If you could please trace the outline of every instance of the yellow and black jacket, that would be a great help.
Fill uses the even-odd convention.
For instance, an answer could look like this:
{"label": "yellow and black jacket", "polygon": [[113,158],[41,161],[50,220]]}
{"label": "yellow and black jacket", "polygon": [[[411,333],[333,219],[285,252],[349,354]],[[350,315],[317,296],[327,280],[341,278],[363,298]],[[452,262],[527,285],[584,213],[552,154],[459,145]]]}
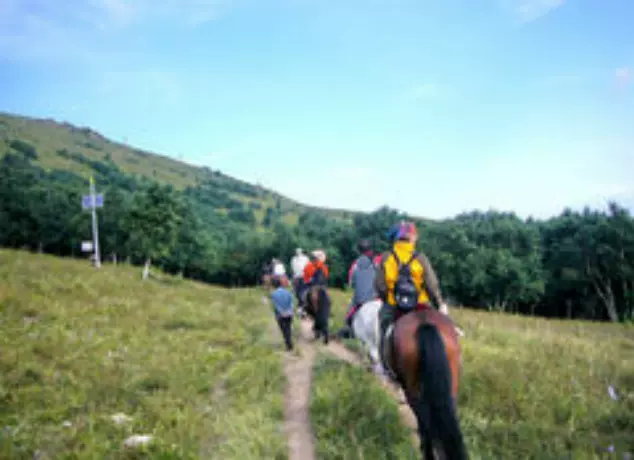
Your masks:
{"label": "yellow and black jacket", "polygon": [[[380,298],[385,302],[393,306],[396,305],[394,294],[394,289],[398,276],[398,262],[394,257],[393,251],[398,257],[402,265],[406,264],[415,252],[414,244],[406,241],[397,241],[393,246],[392,251],[388,251],[382,254],[380,263],[377,269],[375,284],[376,289]],[[418,304],[425,304],[430,302],[430,294],[437,307],[444,303],[436,275],[428,259],[422,252],[418,252],[417,256],[411,263],[409,267],[413,282],[419,292],[418,300]]]}

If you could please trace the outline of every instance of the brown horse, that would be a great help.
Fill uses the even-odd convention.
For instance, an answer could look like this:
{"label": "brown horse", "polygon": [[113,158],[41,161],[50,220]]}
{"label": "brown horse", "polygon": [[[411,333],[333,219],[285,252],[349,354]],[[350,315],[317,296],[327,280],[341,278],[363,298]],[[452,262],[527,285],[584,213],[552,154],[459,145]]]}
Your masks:
{"label": "brown horse", "polygon": [[329,320],[330,316],[331,302],[326,290],[325,286],[317,284],[309,287],[305,293],[306,298],[305,307],[305,312],[314,320],[313,329],[316,340],[320,338],[323,333],[323,344],[329,344]]}
{"label": "brown horse", "polygon": [[416,416],[422,452],[426,460],[437,459],[460,460],[467,459],[467,453],[456,411],[458,387],[461,364],[461,350],[454,324],[447,316],[432,308],[428,308],[422,311],[409,312],[397,319],[393,327],[391,337],[387,338],[385,351],[386,361],[403,389],[409,405]]}

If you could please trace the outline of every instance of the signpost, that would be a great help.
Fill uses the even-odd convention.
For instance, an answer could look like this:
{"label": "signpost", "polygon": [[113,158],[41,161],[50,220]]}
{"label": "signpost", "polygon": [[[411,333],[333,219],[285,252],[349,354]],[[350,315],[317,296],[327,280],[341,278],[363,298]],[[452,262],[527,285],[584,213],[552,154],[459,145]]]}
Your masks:
{"label": "signpost", "polygon": [[[97,268],[101,267],[101,263],[99,251],[98,228],[96,209],[98,207],[103,207],[104,200],[103,199],[103,194],[96,194],[94,180],[93,176],[91,174],[90,181],[90,194],[82,196],[82,209],[91,209],[92,213],[92,225],[93,241],[89,250],[87,251],[94,250],[94,257],[95,265]],[[84,247],[88,248],[87,242],[82,242],[82,251]]]}

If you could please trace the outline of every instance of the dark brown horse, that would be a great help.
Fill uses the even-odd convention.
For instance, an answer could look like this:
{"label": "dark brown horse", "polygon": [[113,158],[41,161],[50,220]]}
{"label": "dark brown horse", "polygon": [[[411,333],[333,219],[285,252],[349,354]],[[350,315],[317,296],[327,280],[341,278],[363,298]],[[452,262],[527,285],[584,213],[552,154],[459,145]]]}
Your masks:
{"label": "dark brown horse", "polygon": [[313,329],[316,341],[323,335],[323,340],[324,344],[328,344],[329,340],[329,322],[331,305],[331,301],[325,286],[319,284],[308,287],[305,293],[306,298],[305,307],[305,312],[314,320]]}
{"label": "dark brown horse", "polygon": [[467,459],[467,453],[456,411],[458,388],[461,364],[461,349],[454,325],[448,317],[432,308],[428,308],[422,311],[412,312],[403,315],[395,322],[391,336],[386,343],[386,362],[393,371],[404,392],[408,402],[417,419],[422,452],[426,460],[436,459],[459,460]]}

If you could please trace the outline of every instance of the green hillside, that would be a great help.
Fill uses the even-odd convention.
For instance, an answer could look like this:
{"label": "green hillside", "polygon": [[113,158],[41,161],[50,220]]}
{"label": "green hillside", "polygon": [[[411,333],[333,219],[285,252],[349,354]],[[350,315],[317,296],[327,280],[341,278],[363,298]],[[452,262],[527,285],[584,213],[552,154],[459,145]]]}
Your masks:
{"label": "green hillside", "polygon": [[302,205],[272,192],[205,168],[196,168],[162,156],[140,152],[106,140],[95,132],[50,121],[3,115],[0,119],[0,245],[64,256],[87,258],[81,251],[81,242],[92,238],[90,213],[81,208],[81,198],[87,193],[89,173],[94,175],[98,191],[104,194],[105,206],[98,210],[100,251],[103,261],[125,261],[134,264],[150,263],[169,273],[224,286],[248,286],[258,282],[264,265],[275,256],[288,264],[297,246],[310,250],[320,247],[327,252],[331,286],[346,286],[349,266],[358,255],[355,247],[360,238],[370,239],[378,252],[389,249],[387,229],[402,218],[415,220],[420,236],[418,247],[429,257],[439,277],[443,292],[452,304],[535,316],[618,321],[634,321],[634,219],[627,209],[612,202],[606,211],[564,209],[560,215],[546,220],[521,219],[512,212],[474,211],[439,221],[423,220],[384,206],[371,214],[326,210]]}
{"label": "green hillside", "polygon": [[323,212],[330,218],[348,219],[355,213],[343,210],[330,210],[304,205],[265,188],[239,180],[207,167],[199,167],[165,156],[140,150],[108,139],[93,129],[47,119],[32,118],[13,114],[0,113],[0,156],[10,152],[18,152],[32,146],[37,155],[33,161],[47,170],[62,170],[71,172],[85,178],[94,172],[94,167],[88,161],[105,162],[113,161],[123,173],[135,178],[148,178],[163,184],[168,184],[180,191],[205,184],[211,184],[216,193],[224,193],[230,198],[249,205],[254,205],[258,222],[262,223],[267,210],[277,208],[282,212],[285,222],[292,224],[296,223],[299,213],[308,209]]}

